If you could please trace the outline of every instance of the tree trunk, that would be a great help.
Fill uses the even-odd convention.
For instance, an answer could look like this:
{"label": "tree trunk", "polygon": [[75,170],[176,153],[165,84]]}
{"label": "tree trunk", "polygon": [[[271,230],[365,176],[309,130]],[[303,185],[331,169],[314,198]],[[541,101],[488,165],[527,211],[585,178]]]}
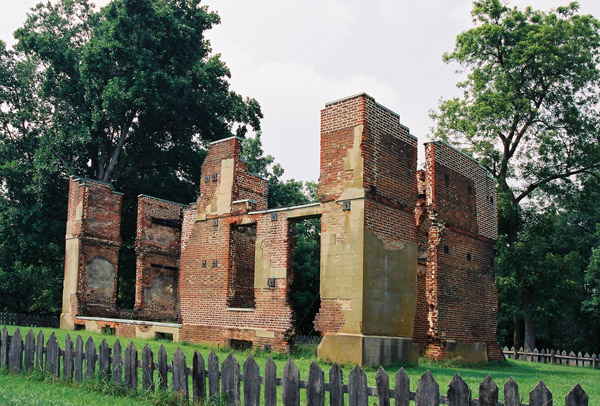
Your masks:
{"label": "tree trunk", "polygon": [[531,292],[527,289],[523,289],[523,303],[524,325],[524,348],[527,350],[531,350],[535,349],[535,322],[532,314],[531,313]]}
{"label": "tree trunk", "polygon": [[513,335],[513,346],[517,349],[518,349],[521,341],[521,321],[515,314],[513,317],[514,328]]}

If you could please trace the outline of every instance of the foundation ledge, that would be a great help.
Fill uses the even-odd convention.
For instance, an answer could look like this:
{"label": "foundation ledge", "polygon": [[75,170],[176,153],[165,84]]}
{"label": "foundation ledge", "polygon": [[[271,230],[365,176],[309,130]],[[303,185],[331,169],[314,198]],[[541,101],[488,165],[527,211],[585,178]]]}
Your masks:
{"label": "foundation ledge", "polygon": [[142,325],[147,325],[163,327],[181,328],[183,324],[174,323],[170,323],[149,321],[133,320],[127,319],[105,318],[101,317],[81,316],[76,316],[73,318],[77,319],[89,321],[98,321],[111,322],[123,324]]}

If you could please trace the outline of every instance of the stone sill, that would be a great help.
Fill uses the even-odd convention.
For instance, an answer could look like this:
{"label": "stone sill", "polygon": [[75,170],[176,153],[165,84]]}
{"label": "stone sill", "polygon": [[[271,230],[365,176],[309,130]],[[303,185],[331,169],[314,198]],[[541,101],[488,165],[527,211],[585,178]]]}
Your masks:
{"label": "stone sill", "polygon": [[256,310],[253,308],[227,308],[227,311],[244,312],[253,312]]}

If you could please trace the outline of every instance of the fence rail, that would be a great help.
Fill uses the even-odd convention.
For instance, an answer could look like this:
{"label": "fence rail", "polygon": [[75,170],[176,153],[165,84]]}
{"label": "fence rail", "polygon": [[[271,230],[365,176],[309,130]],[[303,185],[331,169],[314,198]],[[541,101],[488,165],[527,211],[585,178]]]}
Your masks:
{"label": "fence rail", "polygon": [[58,316],[52,316],[30,315],[10,313],[0,313],[0,325],[14,325],[30,327],[40,327],[59,328],[60,324],[60,320]]}
{"label": "fence rail", "polygon": [[572,350],[568,355],[566,351],[542,349],[540,352],[537,348],[532,351],[530,350],[525,350],[521,347],[518,351],[514,347],[509,348],[504,346],[503,351],[504,355],[509,358],[533,362],[559,364],[583,367],[600,368],[600,361],[595,353],[590,356],[587,352],[582,355],[581,351],[575,354]]}
{"label": "fence rail", "polygon": [[[164,346],[160,347],[156,359],[148,344],[143,349],[139,358],[137,349],[131,341],[124,352],[118,339],[110,349],[105,339],[97,348],[91,336],[85,343],[80,335],[74,343],[68,334],[62,350],[53,332],[44,345],[44,336],[41,330],[36,337],[31,329],[23,339],[18,328],[11,337],[5,326],[0,335],[0,368],[15,373],[40,369],[66,382],[102,379],[133,390],[139,390],[139,371],[141,371],[141,389],[152,391],[157,389],[166,390],[171,389],[179,398],[182,404],[200,403],[209,398],[223,398],[231,405],[256,406],[260,405],[275,406],[279,401],[285,406],[300,406],[301,390],[305,391],[306,405],[324,406],[327,392],[329,393],[329,405],[367,406],[371,397],[377,398],[379,406],[389,406],[392,398],[396,406],[409,406],[412,400],[416,406],[437,406],[441,404],[456,406],[528,406],[520,402],[518,384],[511,377],[504,385],[504,402],[498,402],[498,386],[489,375],[479,386],[477,399],[471,399],[471,390],[458,373],[453,377],[446,395],[441,395],[438,384],[428,370],[420,378],[415,392],[410,392],[410,380],[403,368],[393,378],[394,389],[390,387],[390,378],[382,367],[376,373],[376,387],[368,387],[365,372],[357,364],[350,373],[345,384],[343,370],[335,363],[328,372],[328,382],[325,382],[325,373],[315,361],[311,363],[307,380],[301,380],[299,370],[291,358],[284,366],[281,377],[277,377],[277,367],[270,357],[266,360],[262,375],[258,364],[250,354],[243,364],[243,374],[236,358],[230,353],[221,364],[213,350],[208,357],[207,363],[198,351],[194,352],[190,368],[183,353],[178,347],[169,364]],[[529,395],[529,406],[552,406],[552,394],[541,380]],[[565,398],[565,406],[588,406],[588,396],[578,383]],[[278,385],[282,387],[280,398],[277,389]]]}

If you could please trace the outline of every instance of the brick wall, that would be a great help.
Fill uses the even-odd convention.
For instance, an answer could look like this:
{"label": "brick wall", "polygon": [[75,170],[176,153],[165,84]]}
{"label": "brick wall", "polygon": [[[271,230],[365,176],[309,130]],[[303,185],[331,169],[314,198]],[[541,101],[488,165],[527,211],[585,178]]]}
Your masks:
{"label": "brick wall", "polygon": [[151,320],[178,320],[178,295],[177,290],[179,275],[179,261],[181,241],[181,233],[184,205],[143,195],[139,195],[138,201],[136,247],[136,281],[135,308],[137,312],[136,317]]}
{"label": "brick wall", "polygon": [[[239,159],[242,140],[236,137],[209,144],[209,152],[202,168],[201,193],[196,209],[184,212],[180,279],[179,286],[182,325],[181,339],[196,342],[211,342],[226,346],[230,340],[252,341],[255,346],[270,345],[273,349],[286,350],[293,331],[293,314],[286,295],[292,278],[288,271],[290,252],[289,247],[288,222],[284,213],[280,213],[277,219],[273,220],[270,213],[249,214],[249,210],[264,210],[267,206],[267,181],[247,172],[246,163]],[[274,287],[256,285],[254,277],[256,261],[265,261],[271,269],[278,271]],[[231,179],[228,173],[235,174]]]}
{"label": "brick wall", "polygon": [[[110,185],[83,178],[71,177],[69,187],[69,199],[67,225],[67,245],[65,265],[65,280],[76,281],[76,293],[69,292],[65,282],[65,294],[62,301],[68,300],[72,313],[91,316],[113,316],[117,314],[116,305],[118,273],[118,252],[121,245],[120,230],[122,195],[113,191]],[[74,264],[73,269],[68,269],[70,264]],[[63,304],[63,312],[67,305]]]}
{"label": "brick wall", "polygon": [[501,359],[496,338],[497,310],[497,296],[494,279],[494,249],[497,236],[497,202],[495,182],[487,176],[487,172],[473,159],[444,143],[436,142],[426,144],[426,166],[425,181],[427,216],[422,228],[426,228],[428,236],[428,250],[425,294],[428,307],[429,337],[428,357],[439,358],[445,356],[445,341],[450,340],[465,343],[487,343],[488,359]]}

